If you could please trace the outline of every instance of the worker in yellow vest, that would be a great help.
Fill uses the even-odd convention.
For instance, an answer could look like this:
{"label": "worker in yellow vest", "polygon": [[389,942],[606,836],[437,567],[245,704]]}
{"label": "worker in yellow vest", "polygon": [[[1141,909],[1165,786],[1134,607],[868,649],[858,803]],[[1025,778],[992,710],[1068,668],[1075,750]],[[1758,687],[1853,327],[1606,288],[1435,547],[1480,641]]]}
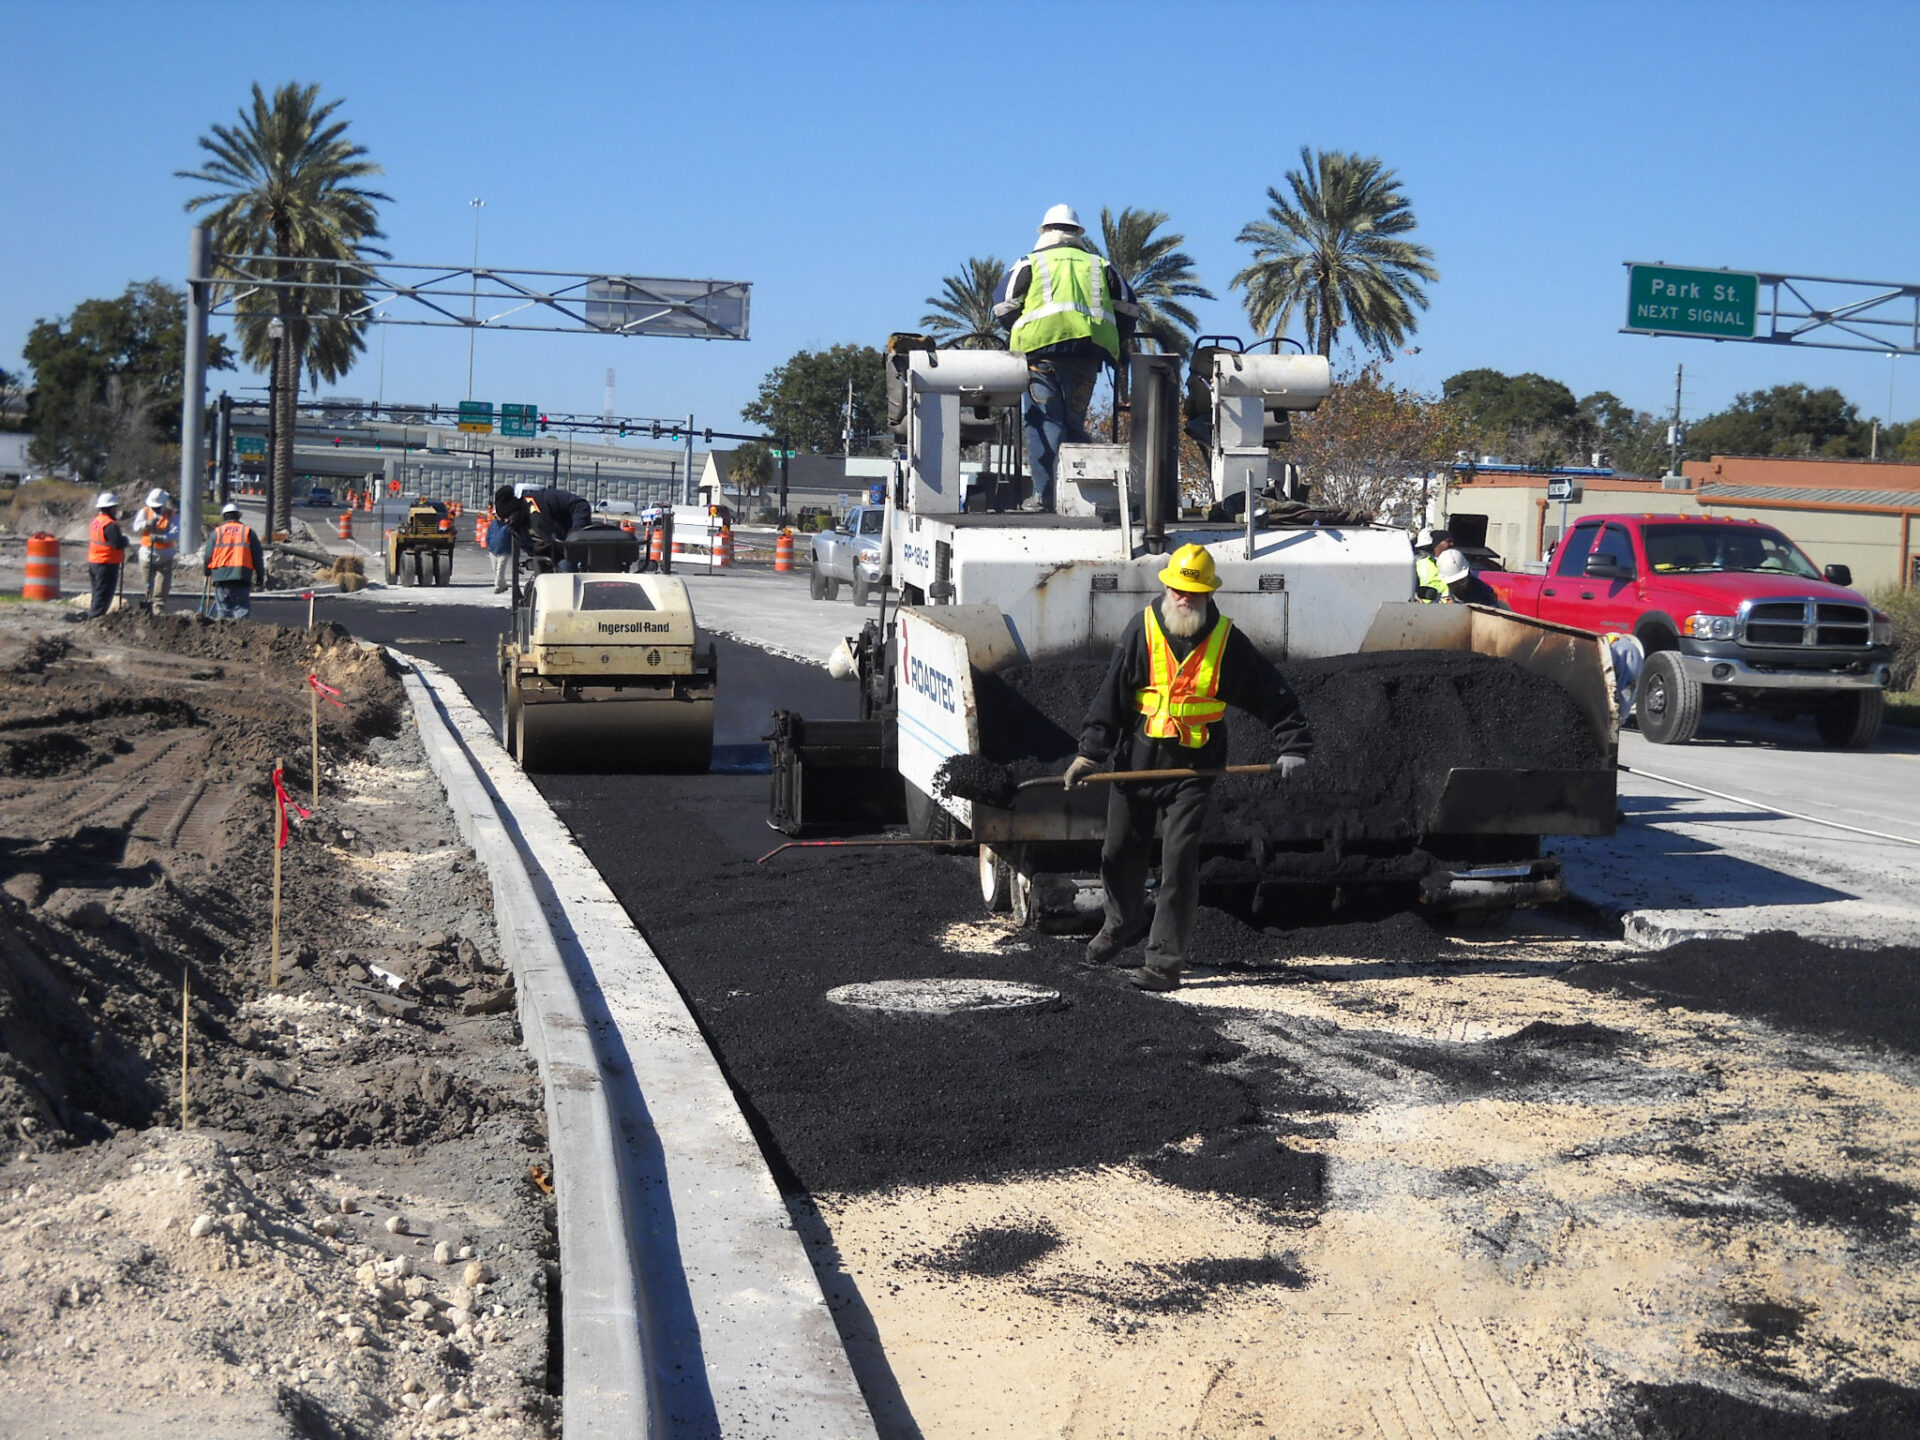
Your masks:
{"label": "worker in yellow vest", "polygon": [[91,586],[90,618],[97,618],[106,614],[113,604],[120,585],[128,541],[118,523],[119,501],[116,493],[108,491],[97,495],[94,515],[89,526],[88,563]]}
{"label": "worker in yellow vest", "polygon": [[1075,209],[1062,203],[1049,209],[1042,220],[1035,250],[1010,268],[994,310],[997,322],[1010,329],[1009,349],[1025,355],[1030,371],[1025,419],[1033,493],[1020,506],[1023,511],[1050,512],[1056,510],[1055,479],[1060,444],[1088,441],[1085,420],[1095,386],[1105,365],[1118,363],[1139,311],[1126,280],[1090,246]]}
{"label": "worker in yellow vest", "polygon": [[132,521],[133,535],[139,547],[139,559],[146,605],[150,611],[162,607],[170,591],[179,538],[179,519],[166,490],[156,487],[149,491],[145,504]]}
{"label": "worker in yellow vest", "polygon": [[[1220,587],[1212,555],[1197,544],[1176,549],[1159,575],[1163,594],[1130,623],[1117,644],[1105,679],[1085,718],[1075,758],[1065,774],[1070,789],[1104,766],[1120,772],[1168,769],[1219,770],[1227,763],[1228,743],[1224,715],[1230,704],[1269,727],[1275,773],[1285,778],[1304,763],[1313,741],[1297,699],[1280,672],[1218,609],[1211,596]],[[1173,991],[1189,959],[1198,894],[1199,839],[1208,814],[1212,778],[1111,783],[1100,873],[1105,893],[1103,926],[1086,950],[1089,964],[1104,964],[1145,937],[1144,965],[1128,974],[1131,984],[1148,991]],[[1147,914],[1146,885],[1156,818],[1162,835],[1160,885],[1151,916]]]}
{"label": "worker in yellow vest", "polygon": [[210,616],[216,619],[246,619],[250,614],[251,587],[264,571],[263,551],[259,537],[242,521],[240,505],[230,501],[223,507],[221,521],[208,540],[205,570],[211,585]]}

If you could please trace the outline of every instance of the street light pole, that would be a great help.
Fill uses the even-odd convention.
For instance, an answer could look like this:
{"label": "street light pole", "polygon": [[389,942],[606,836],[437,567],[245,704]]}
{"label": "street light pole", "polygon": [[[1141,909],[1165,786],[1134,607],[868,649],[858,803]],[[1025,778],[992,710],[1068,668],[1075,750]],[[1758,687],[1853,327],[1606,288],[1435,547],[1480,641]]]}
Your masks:
{"label": "street light pole", "polygon": [[468,368],[466,398],[471,402],[473,395],[474,344],[477,321],[478,254],[479,248],[480,214],[485,204],[485,200],[475,197],[469,203],[473,213],[473,268],[476,273],[470,276],[470,315]]}
{"label": "street light pole", "polygon": [[266,503],[265,533],[270,542],[274,537],[274,526],[280,480],[278,463],[280,419],[279,413],[280,374],[285,326],[283,320],[277,316],[269,321],[268,332],[271,343],[269,386],[269,404],[265,495]]}

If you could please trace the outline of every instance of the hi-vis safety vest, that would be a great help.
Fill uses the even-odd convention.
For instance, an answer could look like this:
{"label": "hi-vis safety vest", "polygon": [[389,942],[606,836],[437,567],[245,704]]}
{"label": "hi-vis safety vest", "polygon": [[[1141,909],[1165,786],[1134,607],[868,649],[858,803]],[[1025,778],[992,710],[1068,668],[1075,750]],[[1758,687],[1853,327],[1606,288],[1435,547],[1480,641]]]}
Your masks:
{"label": "hi-vis safety vest", "polygon": [[89,532],[88,563],[111,565],[123,563],[125,553],[124,545],[117,549],[107,542],[106,530],[117,522],[104,511],[98,511],[91,521]]}
{"label": "hi-vis safety vest", "polygon": [[139,534],[139,542],[155,558],[171,558],[175,549],[175,541],[164,534],[170,524],[170,511],[157,511],[144,506],[141,513],[147,525]]}
{"label": "hi-vis safety vest", "polygon": [[1429,555],[1416,558],[1416,587],[1433,590],[1435,600],[1445,599],[1448,594],[1448,587],[1441,581],[1438,562],[1435,558]]}
{"label": "hi-vis safety vest", "polygon": [[251,572],[253,563],[249,541],[250,531],[243,522],[233,521],[220,524],[213,533],[210,556],[206,566],[209,571],[238,568]]}
{"label": "hi-vis safety vest", "polygon": [[1035,252],[1028,257],[1032,272],[1022,312],[1010,335],[1010,349],[1024,353],[1074,339],[1092,338],[1117,359],[1120,351],[1120,338],[1111,295],[1107,292],[1105,263],[1101,257],[1067,244]]}
{"label": "hi-vis safety vest", "polygon": [[1220,663],[1232,622],[1222,615],[1217,621],[1204,644],[1196,647],[1178,666],[1152,606],[1145,610],[1145,632],[1149,663],[1149,686],[1136,692],[1136,705],[1144,719],[1145,734],[1152,739],[1176,739],[1181,746],[1198,749],[1207,743],[1209,723],[1222,719],[1227,705],[1217,697]]}

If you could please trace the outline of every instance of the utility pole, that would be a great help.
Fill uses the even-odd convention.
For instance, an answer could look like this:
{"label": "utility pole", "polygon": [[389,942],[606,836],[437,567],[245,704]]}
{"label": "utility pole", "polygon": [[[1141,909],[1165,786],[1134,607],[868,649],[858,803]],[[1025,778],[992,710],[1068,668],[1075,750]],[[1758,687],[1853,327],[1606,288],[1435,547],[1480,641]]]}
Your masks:
{"label": "utility pole", "polygon": [[686,478],[683,493],[683,503],[692,504],[694,497],[693,462],[693,414],[689,412],[686,419],[685,439],[686,461]]}
{"label": "utility pole", "polygon": [[1684,365],[1676,365],[1676,385],[1672,416],[1668,434],[1670,457],[1668,475],[1677,477],[1680,473],[1680,449],[1682,393]]}
{"label": "utility pole", "polygon": [[847,387],[847,396],[843,412],[843,476],[844,474],[844,462],[851,459],[851,442],[853,434],[853,405],[854,389],[853,378],[849,376]]}

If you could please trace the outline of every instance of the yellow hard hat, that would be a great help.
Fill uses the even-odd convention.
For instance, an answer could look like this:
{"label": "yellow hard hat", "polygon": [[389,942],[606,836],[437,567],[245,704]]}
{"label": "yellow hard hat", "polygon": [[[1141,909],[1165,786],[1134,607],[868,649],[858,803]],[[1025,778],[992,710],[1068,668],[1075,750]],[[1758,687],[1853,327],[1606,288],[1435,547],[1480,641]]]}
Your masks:
{"label": "yellow hard hat", "polygon": [[1161,582],[1170,588],[1193,593],[1211,593],[1220,587],[1213,558],[1205,548],[1197,544],[1189,544],[1176,549],[1158,576]]}

